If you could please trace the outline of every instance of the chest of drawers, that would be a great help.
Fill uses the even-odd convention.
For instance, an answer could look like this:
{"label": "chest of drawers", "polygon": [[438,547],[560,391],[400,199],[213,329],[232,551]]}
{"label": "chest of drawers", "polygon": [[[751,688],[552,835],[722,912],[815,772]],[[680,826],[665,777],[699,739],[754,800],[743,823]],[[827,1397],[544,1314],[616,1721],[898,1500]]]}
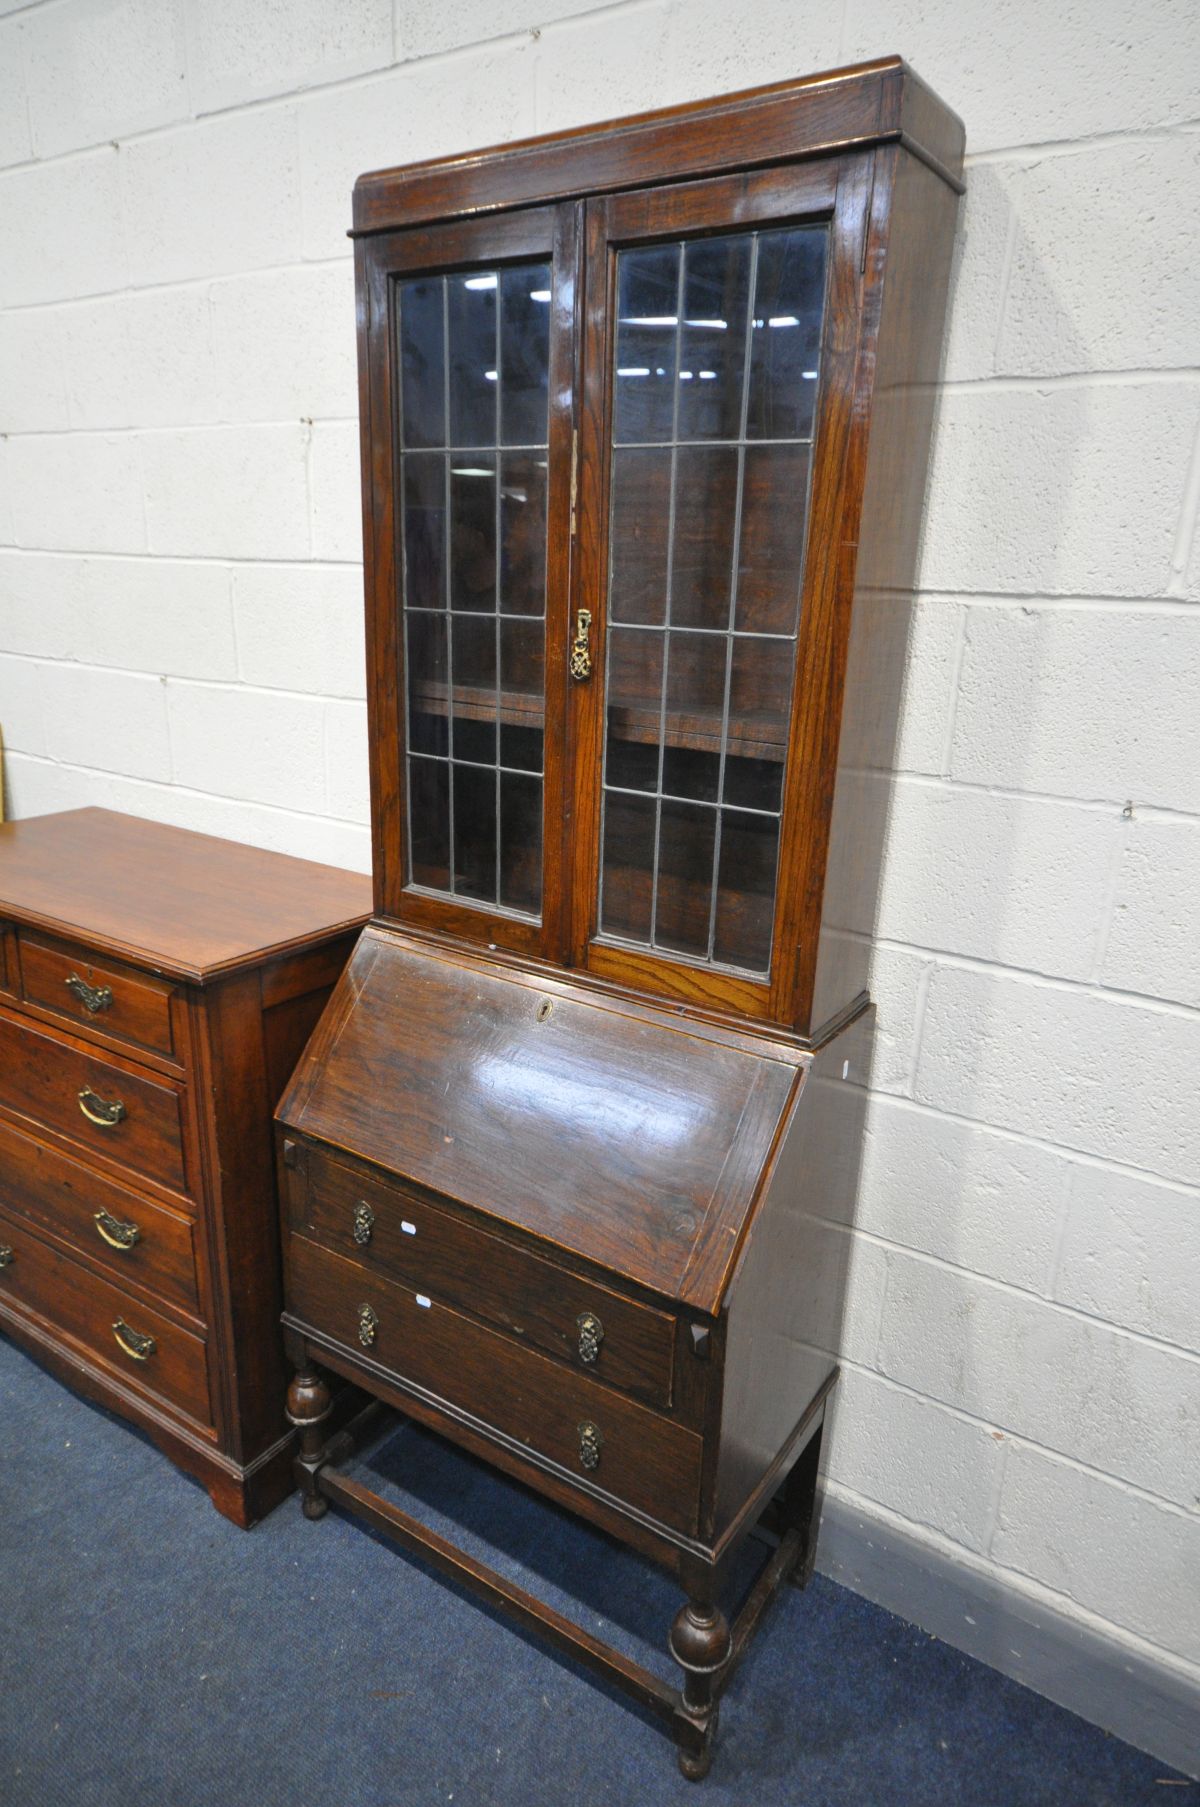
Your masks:
{"label": "chest of drawers", "polygon": [[344,964],[370,903],[367,879],[98,809],[0,825],[0,1327],[78,1389],[134,1421],[208,1489],[217,1507],[246,1526],[290,1489],[290,1433],[280,1410],[279,1248],[270,1133],[271,1109]]}

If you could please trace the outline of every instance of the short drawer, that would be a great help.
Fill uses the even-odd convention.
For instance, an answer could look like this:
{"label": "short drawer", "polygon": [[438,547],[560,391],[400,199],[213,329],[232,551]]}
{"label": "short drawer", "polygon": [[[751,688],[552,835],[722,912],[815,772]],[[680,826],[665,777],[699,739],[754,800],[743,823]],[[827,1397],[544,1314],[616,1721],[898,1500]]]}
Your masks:
{"label": "short drawer", "polygon": [[20,965],[23,995],[28,1002],[49,1011],[67,1021],[101,1033],[136,1048],[171,1058],[175,1053],[171,1006],[174,987],[119,963],[93,959],[87,952],[22,931],[20,938]]}
{"label": "short drawer", "polygon": [[89,1150],[178,1192],[186,1192],[180,1086],[135,1070],[118,1058],[86,1054],[54,1034],[0,1013],[0,1105],[64,1136]]}
{"label": "short drawer", "polygon": [[683,1426],[567,1367],[463,1316],[437,1297],[410,1291],[294,1234],[288,1244],[287,1310],[309,1329],[341,1345],[351,1357],[368,1359],[394,1376],[455,1407],[555,1464],[568,1478],[592,1484],[642,1513],[689,1536],[696,1532],[703,1440]]}
{"label": "short drawer", "polygon": [[289,1187],[293,1229],[373,1270],[473,1313],[507,1332],[660,1407],[671,1407],[676,1318],[577,1276],[425,1202],[392,1183],[363,1177],[316,1149],[308,1149],[307,1178]]}
{"label": "short drawer", "polygon": [[0,1304],[27,1310],[77,1342],[108,1369],[140,1389],[161,1397],[195,1420],[211,1422],[206,1343],[41,1240],[27,1224],[0,1215]]}
{"label": "short drawer", "polygon": [[191,1220],[125,1188],[59,1152],[33,1140],[6,1124],[0,1124],[0,1209],[20,1214],[63,1238],[108,1269],[117,1285],[130,1280],[184,1311],[200,1316]]}

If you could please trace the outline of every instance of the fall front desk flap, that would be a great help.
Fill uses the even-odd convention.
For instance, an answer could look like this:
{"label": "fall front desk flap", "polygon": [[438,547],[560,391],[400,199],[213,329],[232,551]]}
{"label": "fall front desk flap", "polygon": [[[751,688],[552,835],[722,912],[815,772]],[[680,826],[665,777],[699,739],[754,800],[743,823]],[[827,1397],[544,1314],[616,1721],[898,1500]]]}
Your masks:
{"label": "fall front desk flap", "polygon": [[803,1084],[807,1056],[687,1022],[670,1008],[647,1009],[553,978],[504,968],[414,942],[395,932],[374,928],[365,931],[279,1109],[283,1125],[375,1165],[399,1179],[443,1195],[702,1311],[717,1312],[782,1128]]}

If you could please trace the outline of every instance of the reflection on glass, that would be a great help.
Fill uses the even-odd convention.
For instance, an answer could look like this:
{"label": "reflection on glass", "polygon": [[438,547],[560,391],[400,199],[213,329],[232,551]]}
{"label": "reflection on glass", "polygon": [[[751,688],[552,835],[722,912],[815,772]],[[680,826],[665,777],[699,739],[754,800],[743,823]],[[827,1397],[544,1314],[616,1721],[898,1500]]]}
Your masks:
{"label": "reflection on glass", "polygon": [[411,885],[536,917],[541,907],[550,265],[540,261],[400,281],[396,291],[403,611],[407,709],[407,875]]}
{"label": "reflection on glass", "polygon": [[623,941],[754,974],[770,972],[784,766],[801,605],[813,431],[825,300],[827,229],[822,225],[776,228],[621,251],[617,261],[617,322],[614,357],[605,757],[600,906],[601,932]]}

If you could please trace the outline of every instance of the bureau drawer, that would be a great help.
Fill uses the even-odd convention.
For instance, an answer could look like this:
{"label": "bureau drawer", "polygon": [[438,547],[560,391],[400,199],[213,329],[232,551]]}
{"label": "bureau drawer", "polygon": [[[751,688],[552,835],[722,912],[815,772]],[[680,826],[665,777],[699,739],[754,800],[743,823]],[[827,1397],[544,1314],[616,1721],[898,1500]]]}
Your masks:
{"label": "bureau drawer", "polygon": [[110,1369],[138,1387],[167,1400],[189,1416],[207,1422],[211,1420],[205,1341],[176,1326],[151,1308],[42,1241],[26,1224],[0,1215],[0,1303],[24,1307],[80,1343]]}
{"label": "bureau drawer", "polygon": [[[0,1105],[67,1137],[89,1150],[180,1193],[186,1190],[179,1086],[134,1070],[118,1058],[85,1054],[47,1029],[36,1028],[0,1014]],[[105,1123],[106,1113],[117,1120]]]}
{"label": "bureau drawer", "polygon": [[307,1179],[289,1187],[293,1229],[369,1268],[466,1310],[597,1377],[666,1409],[671,1405],[676,1320],[672,1315],[639,1303],[571,1273],[423,1201],[398,1186],[360,1176],[317,1150],[309,1150]]}
{"label": "bureau drawer", "polygon": [[200,1315],[191,1220],[128,1190],[61,1153],[27,1137],[9,1125],[0,1123],[0,1209],[25,1216],[60,1236],[109,1269],[115,1282],[133,1281],[186,1312]]}
{"label": "bureau drawer", "polygon": [[119,963],[93,959],[85,952],[22,931],[20,938],[20,964],[23,996],[30,1003],[55,1013],[66,1022],[96,1031],[139,1049],[170,1057],[175,1055],[171,1005],[174,987]]}
{"label": "bureau drawer", "polygon": [[341,1344],[352,1357],[366,1359],[476,1418],[555,1463],[570,1478],[591,1483],[643,1513],[687,1535],[695,1534],[703,1447],[701,1438],[675,1422],[598,1384],[589,1374],[575,1371],[470,1320],[436,1297],[414,1293],[294,1234],[288,1244],[287,1310],[311,1329]]}

